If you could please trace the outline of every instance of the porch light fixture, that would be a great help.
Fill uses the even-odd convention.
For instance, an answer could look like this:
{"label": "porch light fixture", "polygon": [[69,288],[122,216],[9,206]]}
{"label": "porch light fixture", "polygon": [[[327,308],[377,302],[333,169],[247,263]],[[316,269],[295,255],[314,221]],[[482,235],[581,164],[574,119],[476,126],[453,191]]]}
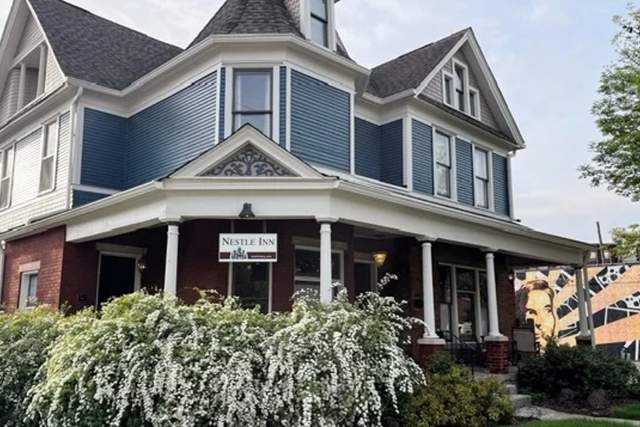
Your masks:
{"label": "porch light fixture", "polygon": [[144,272],[147,268],[146,260],[144,258],[140,258],[137,263],[137,267],[140,272]]}
{"label": "porch light fixture", "polygon": [[239,215],[239,218],[244,219],[252,219],[256,217],[252,210],[252,204],[248,203],[244,203],[243,209]]}
{"label": "porch light fixture", "polygon": [[385,263],[388,256],[388,253],[385,251],[377,251],[373,253],[373,258],[375,262],[378,267],[382,267]]}

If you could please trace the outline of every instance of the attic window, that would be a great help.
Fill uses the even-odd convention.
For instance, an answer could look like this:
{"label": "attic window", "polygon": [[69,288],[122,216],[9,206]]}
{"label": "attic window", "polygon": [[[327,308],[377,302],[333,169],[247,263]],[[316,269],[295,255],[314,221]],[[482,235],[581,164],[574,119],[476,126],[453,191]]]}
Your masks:
{"label": "attic window", "polygon": [[446,74],[444,76],[443,91],[444,89],[444,100],[447,105],[452,106],[453,106],[453,76]]}
{"label": "attic window", "polygon": [[16,64],[15,68],[19,73],[20,78],[19,81],[16,111],[19,111],[44,93],[45,89],[47,50],[46,46],[43,44],[32,50],[18,61],[21,61]]}
{"label": "attic window", "polygon": [[471,88],[469,90],[469,111],[470,115],[478,119],[480,111],[479,92],[477,89]]}
{"label": "attic window", "polygon": [[329,47],[329,17],[327,0],[311,0],[311,40],[325,47]]}
{"label": "attic window", "polygon": [[455,96],[457,108],[462,112],[466,112],[467,108],[466,104],[467,104],[466,100],[467,86],[466,69],[460,65],[456,64],[454,68],[455,90]]}

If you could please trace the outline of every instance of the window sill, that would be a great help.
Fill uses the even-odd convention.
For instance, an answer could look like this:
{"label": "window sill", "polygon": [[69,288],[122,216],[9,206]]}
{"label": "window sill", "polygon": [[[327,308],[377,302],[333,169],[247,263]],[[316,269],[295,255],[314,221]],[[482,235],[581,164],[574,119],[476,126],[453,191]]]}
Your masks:
{"label": "window sill", "polygon": [[37,197],[40,197],[45,196],[49,194],[53,193],[56,191],[56,187],[55,186],[50,189],[44,190],[40,192],[39,192]]}

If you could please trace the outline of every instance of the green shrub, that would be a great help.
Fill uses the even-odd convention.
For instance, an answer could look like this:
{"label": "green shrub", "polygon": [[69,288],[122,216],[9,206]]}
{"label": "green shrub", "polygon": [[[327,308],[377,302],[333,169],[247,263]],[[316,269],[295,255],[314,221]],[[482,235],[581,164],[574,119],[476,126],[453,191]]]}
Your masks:
{"label": "green shrub", "polygon": [[50,345],[60,333],[61,314],[46,307],[40,307],[33,310],[20,312],[13,314],[0,314],[0,425],[7,426],[14,426],[23,425],[25,406],[24,402],[27,393],[34,381],[37,371],[44,362]]}
{"label": "green shrub", "polygon": [[592,392],[599,389],[605,390],[611,397],[618,398],[633,397],[637,392],[640,381],[640,375],[634,364],[602,351],[580,346],[576,347],[560,346],[555,343],[550,343],[543,355],[527,358],[520,364],[517,378],[520,389],[532,393],[540,393],[550,398],[556,398],[562,389],[570,389],[577,393],[578,397],[584,399]]}
{"label": "green shrub", "polygon": [[514,409],[507,394],[497,380],[492,379],[474,380],[468,369],[455,363],[447,353],[441,353],[433,356],[429,359],[425,373],[426,383],[415,392],[403,409],[403,425],[410,427],[452,427],[457,426],[482,427],[494,423],[509,423],[513,417]]}
{"label": "green shrub", "polygon": [[194,306],[181,305],[177,300],[138,293],[117,299],[106,306],[101,317],[78,317],[68,321],[65,333],[55,343],[29,395],[28,415],[35,424],[51,426],[158,426],[249,425],[254,426],[381,425],[382,402],[397,402],[398,393],[410,393],[423,378],[420,370],[399,345],[401,336],[410,325],[401,315],[401,307],[392,299],[369,294],[350,305],[344,293],[332,304],[323,305],[310,298],[300,298],[291,313],[264,315],[257,310],[243,310],[233,299],[220,304],[202,300]]}

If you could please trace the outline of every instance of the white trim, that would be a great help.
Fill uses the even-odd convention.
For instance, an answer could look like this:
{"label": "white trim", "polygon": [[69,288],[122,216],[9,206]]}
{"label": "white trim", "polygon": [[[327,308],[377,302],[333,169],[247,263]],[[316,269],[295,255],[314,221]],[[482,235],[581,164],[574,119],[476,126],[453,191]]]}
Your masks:
{"label": "white trim", "polygon": [[[434,192],[433,196],[438,199],[449,200],[447,201],[458,202],[457,193],[457,173],[456,162],[455,147],[457,138],[455,134],[449,132],[437,126],[433,126],[433,141],[432,146],[433,170],[434,180],[433,178]],[[437,166],[438,164],[436,156],[436,137],[438,133],[449,138],[450,163],[450,193],[449,197],[438,194]]]}
{"label": "white trim", "polygon": [[[37,267],[30,270],[21,270],[19,274],[20,274],[20,284],[19,293],[18,310],[23,311],[32,310],[36,308],[38,303],[37,300],[37,293],[40,283],[40,266],[38,261]],[[36,284],[36,301],[35,305],[29,305],[28,300],[28,290],[29,278],[33,277],[34,275],[37,281]]]}
{"label": "white trim", "polygon": [[[490,163],[492,159],[491,155],[491,151],[474,143],[471,143],[472,147],[472,163],[473,185],[474,207],[487,210],[493,211],[491,201],[492,197],[492,193],[490,189],[493,183]],[[476,179],[482,179],[477,176],[476,172],[476,152],[481,152],[485,154],[486,162],[486,169],[487,179],[486,183],[487,187],[486,190],[487,206],[482,206],[479,202],[479,198],[476,189]]]}
{"label": "white trim", "polygon": [[416,89],[416,94],[420,94],[424,92],[431,81],[438,73],[453,57],[458,50],[465,44],[469,37],[470,31],[466,31],[466,32],[461,38],[451,49],[447,54],[433,69]]}
{"label": "white trim", "polygon": [[226,140],[232,134],[234,125],[233,124],[233,116],[232,112],[233,106],[233,94],[234,70],[233,66],[228,66],[225,63],[224,67],[226,71],[225,74],[225,104],[224,111],[225,115],[224,122],[225,123],[224,130],[224,139]]}
{"label": "white trim", "polygon": [[[318,246],[305,244],[296,243],[296,237],[293,237],[292,241],[294,242],[294,276],[293,274],[294,292],[297,281],[312,282],[318,282],[318,291],[320,288],[320,276],[316,277],[312,276],[297,276],[295,272],[295,252],[299,250],[311,252],[316,252],[320,255],[321,250],[320,247],[320,243],[318,240]],[[333,284],[337,280],[341,285],[346,287],[344,270],[345,272],[345,252],[348,250],[343,247],[337,247],[332,239],[331,243],[332,245],[331,251],[332,255],[337,254],[340,256],[340,270],[338,279],[331,278]]]}
{"label": "white trim", "polygon": [[[13,200],[13,191],[15,172],[15,160],[16,156],[17,142],[12,142],[11,144],[4,147],[0,152],[0,189],[3,181],[9,180],[8,189],[7,206],[0,206],[0,212],[8,210],[16,206],[12,206]],[[8,176],[3,178],[4,161],[6,152],[11,151],[11,155],[7,156],[7,160],[10,164],[10,168]]]}
{"label": "white trim", "polygon": [[285,65],[286,69],[286,79],[287,83],[286,94],[287,99],[286,100],[287,105],[286,110],[286,148],[289,152],[291,149],[291,129],[292,107],[292,74],[290,65]]}
{"label": "white trim", "polygon": [[350,94],[356,94],[357,92],[352,88],[342,83],[332,79],[313,70],[289,61],[283,61],[290,69],[306,75],[315,79],[323,82],[330,86]]}
{"label": "white trim", "polygon": [[462,84],[463,88],[463,93],[465,105],[465,109],[463,110],[460,105],[454,83],[454,108],[463,113],[471,117],[469,105],[470,105],[469,96],[469,70],[468,66],[464,63],[458,60],[454,57],[452,60],[452,69],[454,78],[454,82],[457,77],[456,68],[461,68],[463,72],[463,80]]}
{"label": "white trim", "polygon": [[[454,76],[450,73],[443,70],[442,75],[442,89],[443,103],[455,109],[454,100]],[[450,85],[449,95],[451,103],[447,102],[447,91],[446,93],[447,88],[446,81],[449,80],[451,84]]]}
{"label": "white trim", "polygon": [[[512,174],[512,158],[515,157],[511,153],[507,155],[507,176],[508,184],[509,206],[510,210],[509,215],[511,218],[515,218],[514,207],[514,196]],[[494,205],[494,211],[495,209],[495,195],[492,198]],[[492,161],[491,170],[493,174],[493,159]],[[494,190],[492,187],[492,192]]]}
{"label": "white trim", "polygon": [[[469,115],[474,118],[480,120],[482,116],[481,112],[480,91],[476,88],[471,86],[469,86]],[[471,109],[472,102],[471,101],[471,94],[474,93],[475,95],[475,100],[474,107],[476,115],[472,114]]]}
{"label": "white trim", "polygon": [[413,145],[412,118],[410,115],[403,118],[403,177],[404,185],[409,191],[413,191]]}
{"label": "white trim", "polygon": [[355,124],[355,94],[352,93],[350,96],[350,170],[351,174],[356,174],[356,157]]}
{"label": "white trim", "polygon": [[215,71],[216,73],[216,99],[215,106],[216,104],[215,118],[216,116],[215,125],[215,137],[214,135],[215,143],[213,144],[217,145],[221,142],[220,139],[220,125],[222,121],[220,115],[221,109],[221,104],[222,68],[223,70],[222,64],[218,64]]}
{"label": "white trim", "polygon": [[19,272],[21,274],[40,270],[41,268],[41,262],[39,261],[33,261],[35,262],[31,262],[24,264],[19,265],[18,273]]}
{"label": "white trim", "polygon": [[125,247],[117,245],[113,245],[112,248],[116,251],[108,250],[101,250],[98,246],[97,249],[99,254],[97,274],[96,291],[95,307],[99,309],[100,297],[100,284],[103,256],[131,259],[135,260],[134,273],[134,292],[138,292],[141,288],[141,272],[137,265],[144,255],[144,252],[132,253],[129,251],[130,247]]}
{"label": "white trim", "polygon": [[[496,209],[495,206],[495,187],[493,161],[494,152],[488,149],[488,158],[489,182],[489,210],[494,213]],[[507,178],[511,183],[511,177],[509,176]]]}
{"label": "white trim", "polygon": [[72,185],[72,190],[95,193],[100,194],[108,195],[112,195],[122,191],[108,188],[79,184]]}
{"label": "white trim", "polygon": [[272,89],[271,102],[272,100],[272,124],[271,139],[276,143],[280,144],[280,97],[280,65],[274,65],[273,67],[271,83]]}

